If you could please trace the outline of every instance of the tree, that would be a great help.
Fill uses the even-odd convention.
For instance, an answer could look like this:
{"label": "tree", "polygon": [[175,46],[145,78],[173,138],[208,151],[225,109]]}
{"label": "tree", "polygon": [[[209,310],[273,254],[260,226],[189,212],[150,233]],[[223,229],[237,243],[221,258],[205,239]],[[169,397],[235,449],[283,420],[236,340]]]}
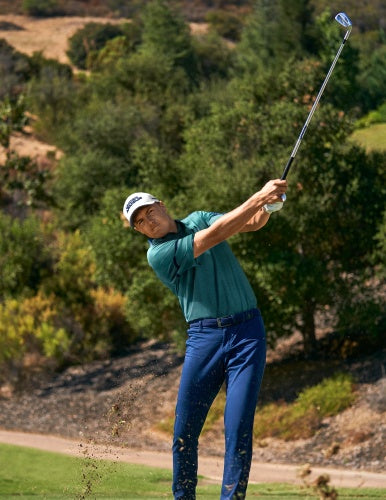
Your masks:
{"label": "tree", "polygon": [[[344,317],[347,302],[354,304],[362,286],[371,275],[370,256],[374,247],[374,238],[377,228],[377,214],[384,212],[385,200],[381,169],[385,159],[368,155],[363,151],[346,141],[352,127],[349,118],[342,112],[327,105],[320,107],[289,178],[290,188],[283,212],[273,215],[270,223],[261,233],[239,236],[233,240],[233,246],[253,284],[263,311],[270,340],[297,329],[302,333],[306,353],[311,353],[315,347],[315,322],[318,313],[333,308],[337,325],[347,324],[348,316]],[[246,90],[235,92],[233,104],[213,103],[208,116],[193,124],[186,134],[186,151],[181,160],[181,169],[190,173],[186,185],[191,209],[226,211],[236,206],[267,180],[280,174],[306,114],[302,107],[292,102],[292,93],[302,96],[303,103],[310,105],[313,96],[291,88],[285,73],[278,77],[275,92],[282,97],[267,106],[253,100]],[[292,89],[287,101],[283,95],[286,88]],[[298,85],[304,89],[313,78]]]}
{"label": "tree", "polygon": [[314,53],[315,47],[314,34],[312,30],[312,8],[309,0],[299,0],[289,3],[284,0],[260,0],[255,3],[254,11],[242,33],[240,42],[237,47],[237,70],[253,74],[259,73],[272,68],[278,69],[291,56],[300,57],[304,54]]}
{"label": "tree", "polygon": [[39,225],[38,221],[34,218],[30,217],[22,221],[15,219],[0,212],[0,267],[1,271],[0,276],[0,301],[8,297],[17,297],[18,295],[30,293],[38,288],[41,281],[45,265],[47,265],[48,257],[45,248],[45,239]]}
{"label": "tree", "polygon": [[142,43],[140,48],[140,52],[154,55],[156,57],[166,58],[170,60],[174,69],[182,68],[189,78],[192,83],[196,83],[196,76],[197,72],[195,55],[192,46],[189,28],[178,11],[170,8],[166,0],[152,0],[144,9],[142,13],[143,26],[142,37]]}
{"label": "tree", "polygon": [[87,59],[90,53],[94,51],[98,51],[106,45],[107,41],[119,36],[123,36],[123,31],[119,26],[108,23],[106,24],[92,22],[87,24],[75,33],[69,40],[69,47],[67,54],[72,63],[80,69],[86,69],[87,64]]}

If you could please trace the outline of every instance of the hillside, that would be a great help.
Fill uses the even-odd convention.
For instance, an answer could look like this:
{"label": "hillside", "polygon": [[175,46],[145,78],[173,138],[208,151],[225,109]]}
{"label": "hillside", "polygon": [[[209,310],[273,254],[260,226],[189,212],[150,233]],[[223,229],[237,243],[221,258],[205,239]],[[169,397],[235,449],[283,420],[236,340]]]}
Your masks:
{"label": "hillside", "polygon": [[[157,424],[173,415],[182,359],[169,345],[149,341],[136,344],[121,357],[71,367],[59,374],[47,375],[37,372],[18,393],[13,393],[6,386],[0,389],[0,428],[59,435],[76,439],[81,436],[95,442],[170,451],[170,435],[161,432]],[[259,461],[305,463],[381,471],[384,467],[386,436],[385,414],[386,410],[385,375],[386,351],[380,351],[374,354],[339,361],[327,356],[310,362],[299,356],[297,336],[289,341],[281,342],[275,352],[270,352],[260,400],[261,404],[283,400],[292,401],[301,389],[316,383],[338,371],[349,371],[357,382],[357,399],[354,405],[336,417],[325,419],[316,435],[309,439],[286,442],[269,438],[255,444],[255,456]],[[89,17],[59,17],[44,19],[33,19],[23,16],[0,16],[0,20],[19,26],[20,30],[2,30],[0,35],[17,49],[28,54],[39,51],[62,62],[68,62],[66,51],[68,37],[86,23],[95,20],[99,22],[113,22],[109,19]],[[15,134],[10,146],[22,154],[43,156],[53,149],[27,134]],[[209,455],[222,455],[223,445],[221,417],[201,441],[202,453]],[[191,24],[192,30],[207,29],[203,24]]]}
{"label": "hillside", "polygon": [[[4,429],[51,434],[75,439],[80,438],[96,443],[162,451],[170,451],[170,435],[160,432],[157,427],[160,421],[173,415],[182,359],[169,345],[150,341],[136,344],[126,355],[113,359],[69,368],[60,374],[43,379],[38,374],[34,383],[16,395],[7,394],[4,387],[0,403],[0,427]],[[254,456],[257,461],[266,462],[335,466],[379,472],[384,471],[386,435],[386,378],[382,377],[386,360],[386,351],[340,363],[332,360],[319,360],[311,363],[300,360],[295,364],[288,355],[297,344],[293,342],[268,355],[268,363],[261,393],[260,404],[294,395],[303,387],[317,382],[336,371],[350,371],[357,381],[357,400],[353,406],[335,417],[325,419],[316,435],[309,439],[286,441],[271,438],[255,444]],[[223,448],[222,421],[221,417],[212,429],[202,436],[200,447],[202,455],[221,456]]]}

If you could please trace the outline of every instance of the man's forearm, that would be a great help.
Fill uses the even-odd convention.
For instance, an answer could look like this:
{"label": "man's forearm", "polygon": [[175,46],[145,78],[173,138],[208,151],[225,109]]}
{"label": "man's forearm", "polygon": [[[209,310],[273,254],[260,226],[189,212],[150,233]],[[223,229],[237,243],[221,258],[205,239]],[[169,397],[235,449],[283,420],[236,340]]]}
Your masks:
{"label": "man's forearm", "polygon": [[[208,228],[197,232],[194,237],[193,249],[195,258],[214,246],[243,230],[243,229],[256,215],[261,210],[265,204],[274,203],[280,200],[282,194],[286,192],[287,182],[284,180],[276,179],[267,182],[263,188],[238,207],[219,218]],[[261,219],[262,223],[265,220]]]}
{"label": "man's forearm", "polygon": [[265,194],[256,193],[240,206],[225,214],[214,222],[212,226],[196,233],[194,240],[194,256],[197,257],[210,248],[225,240],[243,230],[244,227],[255,217],[257,212],[263,208],[267,198]]}
{"label": "man's forearm", "polygon": [[262,208],[258,210],[258,211],[247,223],[239,232],[251,232],[256,231],[260,229],[266,225],[270,217],[270,213],[268,213]]}

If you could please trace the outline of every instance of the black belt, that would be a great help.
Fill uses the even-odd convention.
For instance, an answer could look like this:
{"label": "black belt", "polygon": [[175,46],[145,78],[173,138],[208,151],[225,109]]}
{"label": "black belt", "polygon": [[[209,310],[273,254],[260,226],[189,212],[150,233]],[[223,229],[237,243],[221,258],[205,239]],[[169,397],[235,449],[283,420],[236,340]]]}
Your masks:
{"label": "black belt", "polygon": [[197,319],[190,322],[189,323],[190,326],[198,326],[216,328],[222,328],[238,324],[249,320],[255,317],[260,314],[259,309],[255,308],[250,310],[223,317],[215,318],[209,318]]}

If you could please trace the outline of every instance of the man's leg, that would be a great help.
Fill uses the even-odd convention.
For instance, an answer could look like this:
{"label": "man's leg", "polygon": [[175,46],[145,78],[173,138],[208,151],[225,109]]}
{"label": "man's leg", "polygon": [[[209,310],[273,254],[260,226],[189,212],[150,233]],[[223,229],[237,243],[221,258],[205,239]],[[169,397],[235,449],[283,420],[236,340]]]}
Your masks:
{"label": "man's leg", "polygon": [[222,342],[223,336],[222,331],[217,329],[201,331],[197,328],[189,330],[189,335],[177,402],[173,444],[173,493],[175,499],[194,500],[197,481],[198,453],[198,439],[210,407],[224,380],[224,367],[222,357]]}
{"label": "man's leg", "polygon": [[264,326],[260,315],[252,320],[229,329],[228,336],[227,351],[228,355],[226,376],[227,388],[227,399],[224,418],[225,424],[225,447],[224,474],[221,499],[241,499],[245,498],[249,475],[252,455],[253,423],[258,396],[265,366],[266,348]]}

